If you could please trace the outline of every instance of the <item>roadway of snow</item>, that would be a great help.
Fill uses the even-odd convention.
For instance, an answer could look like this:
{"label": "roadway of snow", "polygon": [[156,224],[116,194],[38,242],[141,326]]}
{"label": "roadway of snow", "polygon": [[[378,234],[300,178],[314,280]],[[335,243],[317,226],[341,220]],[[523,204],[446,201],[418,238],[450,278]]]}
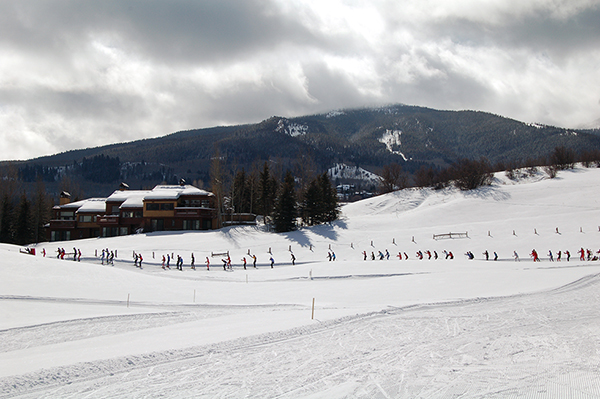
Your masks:
{"label": "roadway of snow", "polygon": [[[597,194],[600,169],[579,169],[560,173],[555,180],[538,177],[514,183],[498,173],[495,185],[472,192],[453,190],[405,190],[343,206],[343,218],[332,226],[320,226],[286,234],[265,233],[260,227],[234,227],[212,232],[156,233],[116,238],[39,244],[36,257],[19,253],[19,247],[0,245],[0,397],[40,398],[257,397],[297,398],[388,397],[418,398],[445,397],[493,398],[516,397],[600,397],[600,261],[579,261],[578,248],[600,249],[600,201]],[[183,271],[161,269],[159,260],[165,253],[181,254],[187,263]],[[235,270],[224,272],[219,257],[211,258],[211,271],[203,266],[206,255],[230,250]],[[54,252],[58,246],[81,248],[83,261],[57,260]],[[102,265],[94,252],[105,247],[119,252],[114,266]],[[258,269],[242,270],[241,260],[249,251],[258,256]],[[570,250],[571,261],[549,262],[546,253]],[[433,239],[433,234],[468,231],[469,239]],[[363,251],[376,253],[390,251],[390,260],[363,261]],[[417,250],[438,252],[439,260],[416,260]],[[144,255],[144,269],[135,268],[131,259],[133,250]],[[542,262],[533,263],[527,255],[534,248],[543,256]],[[499,261],[482,259],[485,250],[498,253]],[[195,254],[197,271],[189,268],[190,252]],[[333,263],[326,260],[330,246],[338,258]],[[453,251],[455,260],[443,260],[443,250]],[[298,261],[295,266],[290,265],[290,246]],[[470,262],[463,254],[471,250],[477,258]],[[410,260],[396,258],[399,251],[408,253]],[[270,248],[277,263],[269,268]],[[521,257],[520,263],[511,258],[515,249]]]}

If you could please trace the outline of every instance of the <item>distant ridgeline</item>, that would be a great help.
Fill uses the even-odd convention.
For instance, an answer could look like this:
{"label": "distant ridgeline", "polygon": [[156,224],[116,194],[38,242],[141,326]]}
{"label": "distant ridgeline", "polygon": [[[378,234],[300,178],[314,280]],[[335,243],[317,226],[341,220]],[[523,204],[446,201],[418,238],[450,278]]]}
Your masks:
{"label": "distant ridgeline", "polygon": [[[157,138],[72,151],[11,164],[12,169],[30,193],[36,181],[43,180],[49,193],[57,195],[64,189],[86,196],[103,195],[123,180],[136,189],[152,187],[157,184],[175,184],[182,178],[198,187],[210,188],[211,168],[218,158],[227,184],[231,184],[236,173],[243,169],[248,173],[260,169],[266,160],[280,180],[288,169],[297,177],[309,171],[316,174],[344,165],[379,174],[386,165],[399,164],[411,184],[418,170],[440,170],[462,159],[487,159],[491,165],[531,164],[550,154],[556,147],[564,147],[578,153],[600,150],[600,136],[597,130],[577,130],[525,123],[484,112],[470,111],[442,111],[413,106],[393,105],[387,107],[341,110],[324,114],[291,118],[273,117],[256,124],[210,128],[178,132]],[[351,177],[341,174],[333,177],[335,185],[351,182],[355,187],[374,189],[374,180],[370,178],[362,181],[357,173]],[[65,178],[71,186],[65,187]]]}

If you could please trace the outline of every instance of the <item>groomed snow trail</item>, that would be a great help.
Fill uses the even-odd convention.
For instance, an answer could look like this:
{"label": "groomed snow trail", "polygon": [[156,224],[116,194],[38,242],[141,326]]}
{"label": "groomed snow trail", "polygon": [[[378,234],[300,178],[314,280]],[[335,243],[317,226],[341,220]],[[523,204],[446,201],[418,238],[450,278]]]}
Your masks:
{"label": "groomed snow trail", "polygon": [[[433,398],[508,398],[512,397],[545,398],[567,397],[600,398],[600,275],[592,275],[560,288],[538,293],[388,309],[384,311],[354,316],[303,327],[208,345],[78,364],[0,380],[0,398],[145,398],[168,397],[221,398],[240,397],[283,398]],[[137,315],[135,328],[143,329],[145,324],[156,325],[196,317],[188,313]],[[85,321],[103,327],[107,318]],[[76,339],[67,333],[53,338]]]}

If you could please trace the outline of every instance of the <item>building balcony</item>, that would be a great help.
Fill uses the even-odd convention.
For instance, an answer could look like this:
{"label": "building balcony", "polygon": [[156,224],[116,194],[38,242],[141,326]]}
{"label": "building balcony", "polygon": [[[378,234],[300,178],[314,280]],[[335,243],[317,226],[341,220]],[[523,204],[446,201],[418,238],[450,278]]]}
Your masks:
{"label": "building balcony", "polygon": [[49,226],[51,230],[62,229],[74,229],[77,225],[76,220],[66,220],[56,219],[50,221]]}
{"label": "building balcony", "polygon": [[120,219],[119,215],[102,215],[104,216],[99,216],[97,220],[97,224],[101,226],[115,226],[119,225],[119,219]]}
{"label": "building balcony", "polygon": [[216,209],[210,208],[183,207],[176,207],[175,210],[175,217],[186,218],[216,218]]}

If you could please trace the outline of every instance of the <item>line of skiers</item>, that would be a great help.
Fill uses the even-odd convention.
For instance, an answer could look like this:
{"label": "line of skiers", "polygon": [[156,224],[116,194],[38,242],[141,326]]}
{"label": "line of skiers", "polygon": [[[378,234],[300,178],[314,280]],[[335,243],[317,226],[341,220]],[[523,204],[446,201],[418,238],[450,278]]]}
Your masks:
{"label": "line of skiers", "polygon": [[[424,260],[426,256],[428,260],[434,259],[436,260],[440,258],[437,251],[433,251],[427,250],[424,252],[420,250],[416,252],[416,258],[420,260]],[[385,260],[383,259],[389,260],[391,255],[386,248],[385,253],[379,250],[377,257],[372,250],[370,257],[371,260]],[[409,260],[409,255],[405,252],[399,252],[396,256],[399,260]],[[444,250],[443,252],[445,259],[454,259],[453,252]],[[363,251],[363,260],[368,260],[369,256],[366,251]]]}
{"label": "line of skiers", "polygon": [[114,258],[116,255],[116,249],[115,251],[111,251],[110,252],[108,248],[106,249],[102,249],[102,253],[101,258],[102,264],[104,264],[106,258],[106,265],[110,264],[114,266]]}
{"label": "line of skiers", "polygon": [[[65,249],[59,247],[57,250],[57,259],[62,259],[64,260],[66,255],[71,255],[73,256],[72,260],[75,261],[80,261],[82,256],[81,251],[80,249],[73,248],[73,253],[66,253]],[[45,248],[43,251],[43,256],[45,256]]]}

